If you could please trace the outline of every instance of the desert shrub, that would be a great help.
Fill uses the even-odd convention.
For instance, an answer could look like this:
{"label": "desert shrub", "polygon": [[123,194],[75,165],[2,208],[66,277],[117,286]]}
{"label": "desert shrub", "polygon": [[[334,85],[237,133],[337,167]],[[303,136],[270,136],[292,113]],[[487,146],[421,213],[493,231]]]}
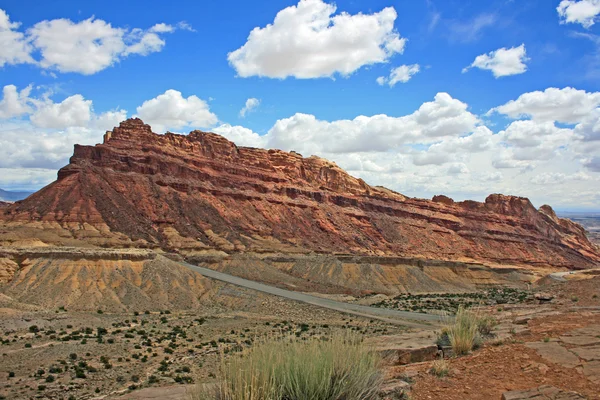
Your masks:
{"label": "desert shrub", "polygon": [[244,355],[233,357],[227,362],[223,358],[220,371],[220,382],[212,396],[200,387],[191,399],[247,400],[376,400],[382,381],[382,375],[379,368],[380,359],[377,354],[362,344],[361,337],[350,335],[335,335],[327,340],[310,339],[305,341],[293,339],[259,343]]}
{"label": "desert shrub", "polygon": [[445,327],[450,344],[451,345],[455,355],[463,355],[469,353],[474,347],[479,328],[479,318],[475,312],[459,307],[453,323]]}
{"label": "desert shrub", "polygon": [[492,336],[492,332],[493,330],[498,324],[497,320],[493,317],[488,315],[486,316],[479,317],[477,322],[478,326],[478,332],[483,336]]}
{"label": "desert shrub", "polygon": [[430,374],[434,375],[439,378],[445,377],[449,374],[450,366],[449,368],[449,363],[447,360],[443,359],[439,359],[432,362],[431,367],[429,371]]}

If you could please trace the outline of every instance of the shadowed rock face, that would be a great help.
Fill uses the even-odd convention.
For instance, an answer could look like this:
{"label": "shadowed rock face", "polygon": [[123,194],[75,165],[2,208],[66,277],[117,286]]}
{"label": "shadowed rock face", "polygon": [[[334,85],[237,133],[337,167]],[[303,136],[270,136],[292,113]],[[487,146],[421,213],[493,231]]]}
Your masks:
{"label": "shadowed rock face", "polygon": [[455,202],[444,196],[435,196],[434,201],[410,198],[384,188],[368,186],[363,180],[352,177],[332,162],[316,157],[303,158],[299,153],[240,147],[217,134],[195,131],[186,136],[169,133],[159,136],[139,119],[129,119],[105,135],[103,144],[92,146],[76,146],[69,165],[59,171],[58,180],[23,201],[3,209],[0,223],[12,227],[25,226],[33,230],[49,226],[66,230],[73,237],[94,236],[128,238],[134,245],[190,251],[212,249],[228,251],[349,253],[358,255],[420,257],[445,260],[478,261],[497,263],[563,266],[582,268],[597,265],[600,261],[598,249],[589,243],[582,226],[557,217],[548,205],[536,210],[528,199],[497,194],[491,195],[482,203],[471,201]]}

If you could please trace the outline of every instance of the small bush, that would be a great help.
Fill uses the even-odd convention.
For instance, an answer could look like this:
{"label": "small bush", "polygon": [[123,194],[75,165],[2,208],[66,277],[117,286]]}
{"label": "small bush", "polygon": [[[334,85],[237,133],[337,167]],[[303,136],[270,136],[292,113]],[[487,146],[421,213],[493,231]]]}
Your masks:
{"label": "small bush", "polygon": [[439,359],[434,361],[431,366],[429,373],[439,378],[445,377],[449,374],[450,366],[449,368],[449,363],[448,361],[443,359]]}
{"label": "small bush", "polygon": [[449,341],[455,355],[464,355],[470,352],[474,347],[476,343],[476,336],[478,335],[479,325],[478,323],[479,319],[475,313],[460,307],[457,312],[455,318],[454,323],[445,328],[447,332]]}
{"label": "small bush", "polygon": [[359,336],[345,335],[336,335],[327,340],[316,339],[275,341],[259,343],[244,355],[233,357],[227,363],[223,358],[220,371],[220,382],[216,390],[216,396],[207,395],[200,387],[193,399],[216,398],[220,400],[302,400],[310,399],[329,400],[376,400],[382,381],[382,374],[379,369],[380,361],[378,355],[363,345]]}
{"label": "small bush", "polygon": [[480,318],[479,318],[477,322],[478,326],[478,332],[483,336],[492,336],[492,332],[493,330],[498,324],[497,320],[493,317],[491,316],[484,316]]}

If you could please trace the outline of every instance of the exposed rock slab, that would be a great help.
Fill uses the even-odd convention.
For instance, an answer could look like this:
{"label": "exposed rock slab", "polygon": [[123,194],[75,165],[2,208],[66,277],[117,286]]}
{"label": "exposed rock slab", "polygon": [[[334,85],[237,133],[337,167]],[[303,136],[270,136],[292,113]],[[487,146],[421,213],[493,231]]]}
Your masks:
{"label": "exposed rock slab", "polygon": [[586,363],[583,366],[583,372],[586,377],[592,382],[600,384],[600,361],[594,361]]}
{"label": "exposed rock slab", "polygon": [[438,352],[438,348],[433,339],[432,332],[418,332],[405,334],[381,336],[367,339],[367,344],[373,347],[374,350],[380,353],[385,363],[389,365],[404,365],[418,362],[431,361],[439,357]]}
{"label": "exposed rock slab", "polygon": [[554,342],[534,342],[532,343],[526,343],[526,346],[535,350],[543,358],[553,363],[569,368],[574,368],[581,364],[579,358],[574,354],[558,343]]}
{"label": "exposed rock slab", "polygon": [[600,361],[600,346],[592,346],[590,347],[580,347],[569,349],[574,353],[578,355],[582,359],[588,361]]}
{"label": "exposed rock slab", "polygon": [[217,134],[195,131],[186,136],[169,133],[159,136],[139,119],[130,119],[106,134],[103,145],[76,146],[69,165],[60,170],[57,181],[22,201],[2,209],[0,223],[5,229],[0,242],[35,237],[50,244],[88,243],[100,246],[140,246],[195,251],[214,249],[230,252],[257,251],[343,253],[382,256],[398,256],[530,265],[547,265],[584,268],[600,263],[599,250],[590,243],[581,225],[557,217],[548,205],[536,210],[527,198],[491,194],[484,203],[471,201],[455,202],[440,196],[432,200],[414,199],[381,187],[373,187],[345,172],[334,163],[317,157],[304,158],[299,153],[239,147]]}
{"label": "exposed rock slab", "polygon": [[560,339],[562,342],[567,344],[581,346],[600,345],[600,337],[596,336],[580,335],[582,336],[561,336]]}
{"label": "exposed rock slab", "polygon": [[585,397],[575,392],[569,392],[550,386],[539,386],[541,387],[520,391],[512,391],[503,393],[502,400],[581,400],[585,400]]}

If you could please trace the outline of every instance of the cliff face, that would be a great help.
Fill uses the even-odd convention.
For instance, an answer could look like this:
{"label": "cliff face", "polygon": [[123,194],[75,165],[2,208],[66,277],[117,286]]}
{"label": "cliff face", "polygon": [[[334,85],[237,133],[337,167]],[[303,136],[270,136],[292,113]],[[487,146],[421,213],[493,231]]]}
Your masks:
{"label": "cliff face", "polygon": [[591,267],[600,263],[600,253],[588,240],[582,227],[569,221],[557,218],[549,205],[536,210],[528,199],[495,194],[488,197],[484,203],[470,201],[456,202],[446,196],[436,196],[432,201],[409,198],[384,188],[370,186],[360,179],[352,177],[332,162],[316,157],[303,158],[299,153],[239,147],[219,135],[194,130],[188,136],[172,134],[156,135],[140,119],[130,119],[105,135],[104,143],[96,146],[76,146],[69,165],[59,171],[58,180],[26,199],[0,211],[4,226],[27,226],[32,229],[64,229],[73,237],[95,236],[129,238],[133,245],[187,250],[216,249],[227,251],[255,251],[349,253],[366,255],[420,257],[448,260],[470,260],[516,264],[567,266],[573,268]]}

